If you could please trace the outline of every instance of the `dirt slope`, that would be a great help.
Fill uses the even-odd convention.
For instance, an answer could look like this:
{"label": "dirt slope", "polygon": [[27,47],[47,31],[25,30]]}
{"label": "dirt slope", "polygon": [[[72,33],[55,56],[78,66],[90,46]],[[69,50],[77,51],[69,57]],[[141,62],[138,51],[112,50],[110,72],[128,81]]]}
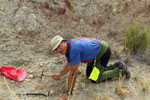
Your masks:
{"label": "dirt slope", "polygon": [[[119,53],[117,57],[113,52],[113,54],[110,63],[114,63],[120,59],[126,62],[130,69],[132,74],[131,80],[122,80],[122,86],[124,87],[122,92],[117,91],[119,81],[118,80],[103,82],[99,84],[92,84],[85,76],[85,64],[80,65],[77,81],[74,89],[74,93],[70,100],[120,100],[122,96],[126,100],[149,100],[150,96],[150,91],[147,86],[150,86],[150,66],[143,62],[136,60],[135,56],[131,55],[129,51],[125,51],[124,42],[124,38],[125,38],[123,33],[124,29],[133,23],[139,23],[143,27],[150,27],[150,0],[145,4],[144,0],[96,0],[70,0],[71,6],[72,6],[70,11],[70,6],[65,4],[64,0],[0,0],[0,66],[7,65],[11,65],[19,68],[23,68],[27,69],[28,77],[22,82],[16,82],[6,78],[6,82],[3,75],[0,75],[0,100],[58,100],[58,96],[65,91],[67,83],[67,79],[68,75],[66,75],[59,81],[55,81],[49,78],[43,77],[42,79],[40,78],[42,71],[46,74],[50,74],[59,72],[62,69],[66,62],[64,57],[58,54],[51,54],[49,44],[51,38],[56,35],[61,35],[68,39],[76,37],[81,36],[97,37],[108,42],[114,53],[117,49]],[[41,96],[16,96],[13,94],[26,93],[42,93],[47,95],[49,90],[51,95],[47,97]],[[8,89],[11,88],[11,91]],[[19,99],[15,99],[18,97]]]}

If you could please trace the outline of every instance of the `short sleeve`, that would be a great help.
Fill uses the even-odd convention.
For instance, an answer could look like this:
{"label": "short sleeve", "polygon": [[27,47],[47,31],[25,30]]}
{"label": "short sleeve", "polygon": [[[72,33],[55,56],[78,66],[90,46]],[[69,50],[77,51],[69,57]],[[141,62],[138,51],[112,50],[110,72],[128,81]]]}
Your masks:
{"label": "short sleeve", "polygon": [[73,49],[72,49],[69,56],[70,58],[71,67],[77,64],[80,64],[81,62],[81,54],[80,49],[75,48]]}

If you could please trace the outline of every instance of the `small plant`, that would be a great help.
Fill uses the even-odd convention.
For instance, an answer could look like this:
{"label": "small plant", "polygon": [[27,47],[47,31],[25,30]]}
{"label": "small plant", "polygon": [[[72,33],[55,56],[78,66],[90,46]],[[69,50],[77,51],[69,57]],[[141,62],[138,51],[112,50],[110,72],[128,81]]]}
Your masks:
{"label": "small plant", "polygon": [[109,100],[109,95],[105,93],[104,92],[102,99],[103,100]]}
{"label": "small plant", "polygon": [[[143,74],[139,72],[141,71],[137,71],[133,73],[133,78],[135,78],[138,82],[139,83],[137,87],[142,89],[143,92],[148,91],[149,87],[148,81],[147,80],[145,76],[143,75],[141,75]],[[140,74],[139,75],[139,73],[140,73]],[[141,76],[142,76],[142,77],[141,78]]]}
{"label": "small plant", "polygon": [[149,66],[150,64],[150,49],[148,49],[142,53],[140,52],[137,53],[136,56],[137,59],[142,62],[146,62]]}
{"label": "small plant", "polygon": [[123,99],[131,92],[125,89],[123,89],[122,83],[123,79],[121,82],[121,77],[119,77],[119,85],[116,89],[116,92],[120,97],[121,98]]}
{"label": "small plant", "polygon": [[113,56],[116,58],[120,58],[120,50],[116,49],[114,50],[113,51]]}
{"label": "small plant", "polygon": [[139,73],[141,72],[137,71],[133,73],[133,77],[135,80],[139,80],[141,78]]}
{"label": "small plant", "polygon": [[107,91],[100,93],[103,95],[98,97],[94,100],[109,100],[110,98],[109,94],[107,92]]}
{"label": "small plant", "polygon": [[125,34],[125,46],[135,52],[139,51],[143,51],[147,49],[150,45],[150,28],[141,29],[140,25],[138,24],[134,24],[132,25],[128,28],[126,29]]}
{"label": "small plant", "polygon": [[139,83],[143,92],[147,91],[149,87],[148,84],[148,82],[144,79],[140,79]]}

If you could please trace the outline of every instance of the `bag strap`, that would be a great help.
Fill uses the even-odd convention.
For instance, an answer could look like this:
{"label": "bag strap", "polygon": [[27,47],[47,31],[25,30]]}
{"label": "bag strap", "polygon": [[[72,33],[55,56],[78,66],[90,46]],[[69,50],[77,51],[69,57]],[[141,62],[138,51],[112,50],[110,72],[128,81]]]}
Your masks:
{"label": "bag strap", "polygon": [[84,37],[80,37],[78,38],[77,38],[73,40],[68,44],[69,46],[75,41],[82,39],[89,39],[94,41],[98,43],[99,43],[101,42],[92,38]]}

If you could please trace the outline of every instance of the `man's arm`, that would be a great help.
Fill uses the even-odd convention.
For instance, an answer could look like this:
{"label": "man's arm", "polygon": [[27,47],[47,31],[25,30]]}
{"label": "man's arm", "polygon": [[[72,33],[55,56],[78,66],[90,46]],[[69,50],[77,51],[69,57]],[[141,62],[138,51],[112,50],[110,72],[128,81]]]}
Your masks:
{"label": "man's arm", "polygon": [[72,92],[76,81],[77,73],[79,65],[80,64],[76,64],[76,65],[71,67],[70,70],[70,72],[68,82],[68,92]]}
{"label": "man's arm", "polygon": [[69,95],[70,95],[73,90],[75,83],[77,75],[78,68],[79,64],[75,64],[77,65],[71,67],[70,70],[70,72],[68,82],[68,93],[62,94],[59,96],[59,100],[68,100]]}
{"label": "man's arm", "polygon": [[61,71],[60,72],[60,73],[50,75],[50,77],[51,77],[56,80],[60,80],[61,79],[61,75],[62,76],[68,72],[70,68],[70,63],[67,63],[63,70]]}
{"label": "man's arm", "polygon": [[62,76],[68,72],[70,68],[70,63],[68,62],[64,68],[59,74],[61,75],[59,76]]}

